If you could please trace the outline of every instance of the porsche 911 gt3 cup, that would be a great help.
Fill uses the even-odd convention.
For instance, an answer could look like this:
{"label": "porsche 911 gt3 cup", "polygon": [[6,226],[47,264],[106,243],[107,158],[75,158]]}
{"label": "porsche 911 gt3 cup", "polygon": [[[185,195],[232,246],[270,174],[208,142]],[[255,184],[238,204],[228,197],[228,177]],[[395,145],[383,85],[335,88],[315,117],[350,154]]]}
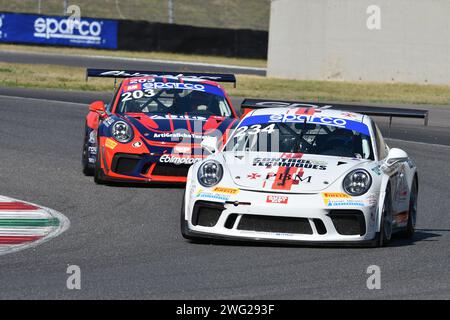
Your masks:
{"label": "porsche 911 gt3 cup", "polygon": [[404,151],[396,148],[389,148],[375,122],[368,116],[352,112],[321,108],[298,107],[266,108],[250,111],[241,121],[224,147],[219,151],[214,138],[205,139],[201,145],[213,153],[204,160],[193,165],[189,171],[181,215],[181,231],[185,238],[194,240],[203,238],[258,241],[277,241],[299,243],[384,246],[389,242],[393,233],[398,232],[407,237],[411,237],[415,228],[417,212],[418,178],[416,166]]}
{"label": "porsche 911 gt3 cup", "polygon": [[110,104],[106,105],[100,100],[91,104],[86,119],[82,158],[82,166],[84,175],[93,175],[96,183],[101,184],[107,181],[185,183],[189,166],[196,161],[201,160],[204,156],[200,147],[200,142],[205,136],[218,135],[225,137],[227,132],[238,123],[238,117],[226,92],[217,82],[236,82],[235,76],[224,74],[175,73],[143,71],[87,69],[87,77],[121,78],[125,79],[118,87]]}

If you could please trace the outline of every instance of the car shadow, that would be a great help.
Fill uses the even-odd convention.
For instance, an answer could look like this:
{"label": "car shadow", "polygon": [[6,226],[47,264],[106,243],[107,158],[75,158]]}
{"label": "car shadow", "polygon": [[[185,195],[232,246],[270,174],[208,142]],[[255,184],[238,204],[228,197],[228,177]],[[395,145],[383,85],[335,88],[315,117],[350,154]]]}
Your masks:
{"label": "car shadow", "polygon": [[[256,247],[294,248],[304,248],[327,249],[333,248],[348,249],[373,249],[369,246],[362,246],[354,245],[356,246],[346,245],[330,245],[322,244],[318,245],[313,243],[309,244],[282,243],[262,242],[238,240],[225,240],[203,239],[202,239],[188,241],[191,243],[199,245],[237,246]],[[413,245],[417,242],[426,241],[439,241],[432,238],[437,238],[442,236],[441,232],[450,232],[450,229],[416,229],[413,237],[409,239],[403,239],[398,235],[394,235],[388,247],[400,247]]]}
{"label": "car shadow", "polygon": [[390,244],[388,245],[391,247],[400,247],[413,245],[417,242],[428,241],[428,242],[433,241],[439,241],[435,238],[441,237],[443,232],[450,232],[450,229],[416,229],[416,230],[412,238],[408,239],[404,239],[399,236],[394,234]]}
{"label": "car shadow", "polygon": [[151,183],[146,183],[120,182],[105,182],[105,186],[117,188],[133,188],[154,189],[184,189],[186,185],[185,183],[157,183],[149,182]]}

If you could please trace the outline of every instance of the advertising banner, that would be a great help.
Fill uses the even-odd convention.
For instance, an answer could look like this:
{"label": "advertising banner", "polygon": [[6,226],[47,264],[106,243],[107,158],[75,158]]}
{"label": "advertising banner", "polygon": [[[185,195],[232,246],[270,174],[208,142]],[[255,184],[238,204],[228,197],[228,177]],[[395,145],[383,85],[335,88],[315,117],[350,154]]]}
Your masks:
{"label": "advertising banner", "polygon": [[25,14],[5,13],[0,13],[0,42],[56,45],[86,47],[113,49],[117,49],[117,33],[118,25],[117,21],[101,19],[65,17]]}

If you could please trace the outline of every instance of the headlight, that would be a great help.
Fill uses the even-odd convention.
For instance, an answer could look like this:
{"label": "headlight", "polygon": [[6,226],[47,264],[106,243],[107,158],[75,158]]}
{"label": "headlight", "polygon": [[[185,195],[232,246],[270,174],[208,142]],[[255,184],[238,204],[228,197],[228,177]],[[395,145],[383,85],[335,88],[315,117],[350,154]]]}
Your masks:
{"label": "headlight", "polygon": [[214,160],[208,160],[201,164],[197,173],[198,180],[201,185],[205,187],[211,187],[219,183],[222,178],[223,174],[223,169],[222,165],[218,162]]}
{"label": "headlight", "polygon": [[368,191],[372,183],[372,179],[369,173],[366,170],[358,169],[351,172],[344,178],[343,183],[343,188],[348,195],[354,196],[358,196],[362,195]]}
{"label": "headlight", "polygon": [[133,138],[133,133],[132,129],[130,125],[123,121],[118,121],[113,124],[113,125],[111,129],[112,136],[119,142],[124,143],[131,141]]}

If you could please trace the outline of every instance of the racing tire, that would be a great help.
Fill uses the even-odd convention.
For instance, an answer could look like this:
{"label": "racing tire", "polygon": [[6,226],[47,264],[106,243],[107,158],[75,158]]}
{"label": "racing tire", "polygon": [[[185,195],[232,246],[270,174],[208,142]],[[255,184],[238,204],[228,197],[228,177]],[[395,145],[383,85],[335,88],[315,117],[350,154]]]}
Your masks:
{"label": "racing tire", "polygon": [[95,183],[100,185],[105,184],[104,173],[101,167],[100,149],[100,145],[98,142],[98,149],[97,153],[95,166],[94,171],[94,181]]}
{"label": "racing tire", "polygon": [[417,209],[418,189],[418,185],[417,180],[418,179],[414,178],[411,188],[410,194],[410,198],[408,215],[408,219],[406,228],[402,231],[400,232],[399,236],[403,238],[408,239],[412,238],[415,232],[415,228],[417,219]]}
{"label": "racing tire", "polygon": [[392,208],[392,204],[390,188],[389,185],[386,190],[386,194],[383,206],[382,214],[380,222],[380,231],[376,234],[374,246],[377,247],[386,247],[389,243],[392,237],[393,229]]}
{"label": "racing tire", "polygon": [[85,127],[85,136],[83,145],[82,158],[82,171],[85,176],[92,176],[94,175],[94,171],[95,169],[91,166],[89,165],[88,156],[88,142],[89,138],[87,132],[87,127]]}

